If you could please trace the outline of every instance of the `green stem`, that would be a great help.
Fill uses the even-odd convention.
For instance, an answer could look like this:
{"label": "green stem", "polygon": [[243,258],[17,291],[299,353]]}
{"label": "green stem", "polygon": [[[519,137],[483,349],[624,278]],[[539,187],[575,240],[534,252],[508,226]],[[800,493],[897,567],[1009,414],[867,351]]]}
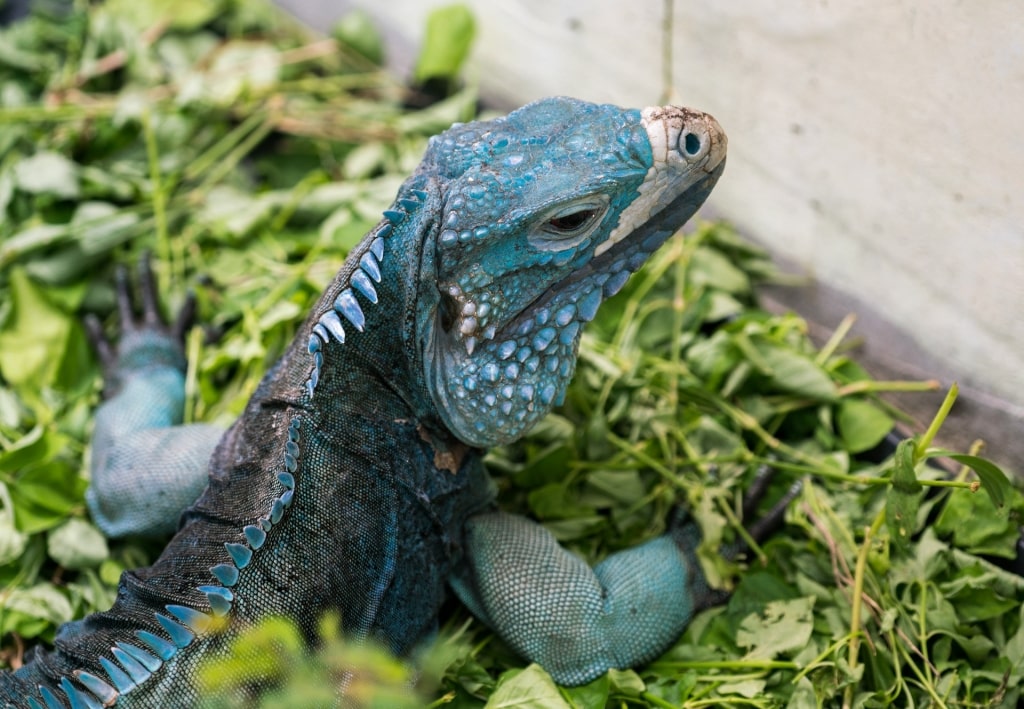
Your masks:
{"label": "green stem", "polygon": [[[862,631],[861,626],[862,599],[867,558],[872,542],[885,520],[885,508],[883,507],[876,516],[870,527],[865,529],[865,536],[858,555],[855,570],[853,594],[851,601],[851,626],[848,664],[850,668],[850,673],[854,675],[859,661],[859,648]],[[854,684],[845,688],[843,709],[852,709],[854,694]]]}
{"label": "green stem", "polygon": [[857,318],[855,314],[848,314],[840,323],[829,339],[821,349],[815,359],[815,363],[823,367],[830,357],[834,354],[838,347],[849,332]]}
{"label": "green stem", "polygon": [[734,660],[732,661],[659,661],[652,664],[650,669],[663,668],[661,667],[677,670],[693,669],[698,670],[721,669],[726,670],[740,670],[744,669],[765,670],[781,669],[786,670],[797,670],[801,668],[797,662],[758,660]]}
{"label": "green stem", "polygon": [[651,705],[659,707],[663,709],[677,709],[675,705],[649,692],[642,692],[641,696]]}
{"label": "green stem", "polygon": [[762,565],[766,565],[768,560],[767,556],[756,541],[738,518],[729,505],[719,498],[716,501],[720,510],[737,533],[743,540],[749,549],[755,554]]}
{"label": "green stem", "polygon": [[628,442],[609,432],[608,439],[611,443],[625,453],[651,468],[674,486],[684,490],[686,489],[673,471],[652,457],[634,447]]}
{"label": "green stem", "polygon": [[150,111],[148,109],[143,112],[141,119],[143,129],[150,175],[152,198],[157,243],[161,262],[169,265],[171,274],[176,273],[172,257],[170,239],[167,224],[166,202],[159,163],[159,152],[155,134],[153,130]]}
{"label": "green stem", "polygon": [[940,382],[936,380],[915,381],[893,380],[885,381],[859,380],[839,387],[837,391],[840,396],[847,396],[852,394],[882,392],[917,392],[936,391],[940,386]]}
{"label": "green stem", "polygon": [[949,413],[955,401],[958,394],[958,384],[953,382],[943,402],[928,428],[918,441],[914,453],[915,463],[924,457],[926,451],[930,446]]}

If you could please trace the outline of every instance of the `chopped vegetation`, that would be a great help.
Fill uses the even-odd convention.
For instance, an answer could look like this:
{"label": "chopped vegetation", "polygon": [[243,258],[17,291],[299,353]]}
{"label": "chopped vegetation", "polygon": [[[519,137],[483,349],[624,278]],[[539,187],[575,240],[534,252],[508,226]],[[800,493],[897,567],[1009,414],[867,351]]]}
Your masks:
{"label": "chopped vegetation", "polygon": [[[727,604],[700,614],[675,646],[644,669],[613,672],[581,688],[559,688],[539,666],[528,666],[454,602],[446,611],[439,639],[409,667],[373,649],[347,645],[325,618],[323,647],[310,659],[287,621],[271,618],[246,640],[269,648],[262,674],[279,682],[261,707],[319,706],[342,677],[367,706],[540,707],[1017,706],[1024,667],[1023,580],[992,562],[1012,557],[1024,501],[999,469],[975,454],[941,452],[932,446],[945,409],[925,433],[884,451],[886,439],[901,414],[877,396],[888,389],[931,388],[933,383],[874,382],[844,348],[844,324],[820,350],[811,345],[802,319],[759,310],[753,287],[774,275],[767,257],[722,224],[702,224],[690,235],[675,238],[602,309],[583,337],[579,368],[564,405],[521,442],[489,456],[503,509],[531,515],[588,561],[658,535],[675,506],[686,508],[705,532],[701,560],[710,579],[733,592]],[[315,38],[256,2],[134,0],[55,7],[0,32],[0,656],[0,664],[18,666],[27,645],[52,641],[58,624],[111,605],[120,571],[152,561],[160,546],[106,541],[88,519],[84,504],[88,437],[102,382],[80,325],[82,313],[113,311],[112,263],[131,263],[150,248],[170,309],[192,288],[199,295],[200,321],[220,334],[212,345],[199,327],[189,337],[188,419],[230,423],[357,240],[372,226],[419,158],[427,136],[474,115],[476,94],[468,87],[422,110],[423,99],[381,68],[382,44],[364,15],[343,19],[330,39]],[[735,563],[717,552],[742,537],[742,492],[764,465],[775,471],[766,504],[798,480],[803,486],[782,531]],[[454,81],[474,29],[470,15],[449,7],[450,21],[434,21],[416,79]],[[231,707],[228,662],[203,672],[210,692]],[[951,474],[925,462],[940,455],[963,466]]]}

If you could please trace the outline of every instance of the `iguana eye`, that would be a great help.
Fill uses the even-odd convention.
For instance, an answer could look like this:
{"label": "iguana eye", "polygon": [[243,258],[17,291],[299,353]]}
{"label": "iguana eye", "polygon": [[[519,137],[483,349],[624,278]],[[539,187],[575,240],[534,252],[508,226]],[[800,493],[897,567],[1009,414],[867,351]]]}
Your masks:
{"label": "iguana eye", "polygon": [[533,246],[544,251],[557,251],[572,248],[587,239],[599,225],[608,207],[608,199],[599,195],[553,209],[542,217],[530,239]]}
{"label": "iguana eye", "polygon": [[585,208],[565,214],[555,216],[548,220],[544,229],[553,232],[569,234],[581,230],[591,223],[599,210],[596,207],[592,208]]}

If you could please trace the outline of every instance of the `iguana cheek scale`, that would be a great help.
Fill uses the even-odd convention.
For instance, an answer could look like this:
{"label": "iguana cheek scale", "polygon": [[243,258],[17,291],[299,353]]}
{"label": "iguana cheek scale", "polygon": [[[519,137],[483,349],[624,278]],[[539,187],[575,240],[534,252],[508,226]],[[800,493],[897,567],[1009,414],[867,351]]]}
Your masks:
{"label": "iguana cheek scale", "polygon": [[[401,655],[433,632],[448,581],[471,609],[525,656],[540,661],[559,682],[576,683],[653,657],[678,635],[694,611],[713,600],[695,562],[696,531],[691,524],[675,525],[670,534],[609,558],[592,570],[531,521],[490,511],[494,491],[481,462],[484,447],[517,439],[561,400],[574,370],[581,328],[627,279],[704,201],[724,167],[726,138],[714,118],[675,106],[636,111],[560,98],[537,101],[501,119],[458,125],[432,139],[422,163],[325,291],[296,340],[266,375],[238,421],[215,444],[208,427],[181,426],[180,343],[155,326],[153,285],[143,282],[148,322],[123,339],[109,374],[119,385],[98,412],[90,510],[106,533],[151,533],[181,510],[181,503],[118,505],[126,491],[208,480],[207,488],[181,516],[178,532],[153,566],[124,573],[113,608],[61,627],[53,651],[37,650],[17,672],[0,675],[0,707],[164,707],[201,705],[196,668],[221,656],[240,631],[270,614],[292,618],[312,643],[324,612],[336,611],[348,638],[377,640]],[[130,320],[131,303],[122,291],[122,319]]]}

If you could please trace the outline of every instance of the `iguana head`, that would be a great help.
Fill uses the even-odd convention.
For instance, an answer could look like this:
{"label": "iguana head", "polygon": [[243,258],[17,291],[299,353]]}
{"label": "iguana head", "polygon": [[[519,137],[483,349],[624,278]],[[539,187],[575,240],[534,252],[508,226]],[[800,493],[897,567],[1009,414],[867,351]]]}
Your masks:
{"label": "iguana head", "polygon": [[684,108],[658,107],[638,111],[556,97],[534,103],[497,120],[458,125],[432,140],[418,174],[431,176],[442,200],[425,248],[438,293],[420,299],[417,332],[428,390],[446,426],[469,445],[485,447],[516,440],[561,401],[575,368],[581,327],[594,317],[602,300],[619,291],[629,276],[701,206],[725,166],[726,137],[713,117]]}

